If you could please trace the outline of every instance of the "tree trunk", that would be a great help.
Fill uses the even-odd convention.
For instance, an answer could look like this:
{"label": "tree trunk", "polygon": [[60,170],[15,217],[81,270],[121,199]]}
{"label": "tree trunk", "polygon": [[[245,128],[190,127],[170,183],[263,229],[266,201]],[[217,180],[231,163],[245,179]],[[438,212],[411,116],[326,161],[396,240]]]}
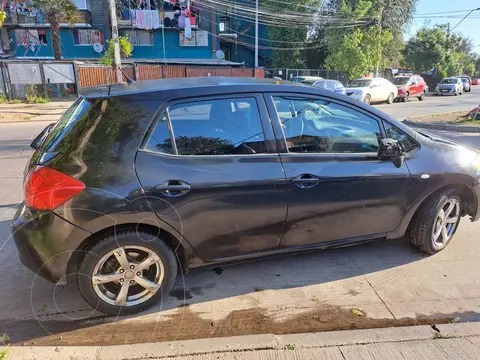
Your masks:
{"label": "tree trunk", "polygon": [[51,26],[51,33],[52,45],[55,59],[57,60],[61,60],[61,53],[60,32],[60,27],[58,19],[58,13],[54,12],[52,12],[48,14],[48,20]]}

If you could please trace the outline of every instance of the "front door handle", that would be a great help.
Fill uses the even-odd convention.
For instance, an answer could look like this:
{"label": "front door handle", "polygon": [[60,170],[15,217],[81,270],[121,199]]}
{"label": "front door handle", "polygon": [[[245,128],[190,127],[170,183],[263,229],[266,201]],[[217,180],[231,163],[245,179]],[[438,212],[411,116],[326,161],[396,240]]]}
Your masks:
{"label": "front door handle", "polygon": [[184,181],[180,180],[169,180],[154,187],[154,191],[162,193],[162,194],[170,197],[174,197],[183,195],[187,193],[191,190],[191,185]]}
{"label": "front door handle", "polygon": [[293,184],[300,188],[311,188],[317,185],[320,181],[320,180],[317,176],[310,174],[302,174],[292,179],[291,182]]}

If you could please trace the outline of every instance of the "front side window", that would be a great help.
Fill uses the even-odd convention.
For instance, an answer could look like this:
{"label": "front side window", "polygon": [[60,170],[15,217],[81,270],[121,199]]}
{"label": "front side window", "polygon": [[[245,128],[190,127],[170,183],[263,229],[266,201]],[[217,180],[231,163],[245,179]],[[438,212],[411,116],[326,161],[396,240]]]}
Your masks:
{"label": "front side window", "polygon": [[273,98],[286,140],[289,152],[300,153],[364,153],[377,152],[381,135],[380,127],[377,121],[351,108],[323,100],[303,98],[275,97]]}
{"label": "front side window", "polygon": [[410,136],[398,128],[387,122],[384,122],[386,137],[392,139],[399,141],[404,147],[405,151],[408,152],[418,147],[419,146],[417,142]]}
{"label": "front side window", "polygon": [[[232,99],[219,99],[177,104],[168,108],[168,116],[162,114],[145,146],[149,150],[181,155],[229,155],[266,153],[266,147],[263,130],[256,100],[255,98],[234,98]],[[168,120],[170,121],[176,143],[172,143],[168,128]]]}

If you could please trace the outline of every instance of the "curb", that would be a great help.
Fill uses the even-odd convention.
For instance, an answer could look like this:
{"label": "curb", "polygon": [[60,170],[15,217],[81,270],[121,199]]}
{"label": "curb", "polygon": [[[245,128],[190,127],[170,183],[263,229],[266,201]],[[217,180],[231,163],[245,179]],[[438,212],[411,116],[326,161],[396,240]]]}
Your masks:
{"label": "curb", "polygon": [[406,125],[411,126],[428,129],[441,130],[445,130],[459,132],[476,133],[480,133],[480,127],[475,126],[461,125],[453,125],[442,123],[428,123],[406,120],[401,121]]}
{"label": "curb", "polygon": [[270,334],[241,336],[169,342],[108,346],[68,346],[46,347],[14,346],[10,347],[6,360],[31,360],[33,355],[35,360],[56,359],[60,360],[67,359],[85,360],[89,359],[104,360],[135,360],[159,358],[181,358],[191,355],[198,356],[215,353],[228,353],[245,351],[272,350],[282,350],[289,346],[306,349],[362,345],[376,343],[386,343],[403,342],[423,340],[427,341],[442,338],[460,338],[476,336],[480,336],[480,323],[456,323],[452,324],[438,325],[435,328],[427,325],[376,329],[336,331],[313,333],[278,335]]}

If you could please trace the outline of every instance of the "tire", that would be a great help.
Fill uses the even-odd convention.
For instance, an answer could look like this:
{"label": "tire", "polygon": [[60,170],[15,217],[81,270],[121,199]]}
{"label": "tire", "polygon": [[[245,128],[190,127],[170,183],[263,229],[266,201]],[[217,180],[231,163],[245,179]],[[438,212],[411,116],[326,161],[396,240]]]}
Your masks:
{"label": "tire", "polygon": [[422,93],[418,98],[419,101],[423,101],[426,95],[425,91],[422,91]]}
{"label": "tire", "polygon": [[408,102],[409,98],[409,92],[407,91],[402,99],[402,102],[406,102],[404,103]]}
{"label": "tire", "polygon": [[[462,213],[461,200],[454,189],[446,189],[435,194],[423,204],[417,211],[409,227],[407,234],[411,243],[414,247],[418,248],[427,253],[434,254],[444,249],[449,244],[458,228]],[[453,202],[455,204],[454,208],[445,218],[446,221],[455,221],[446,223],[445,228],[445,235],[443,231],[443,222],[438,222],[441,215],[441,211],[445,215]],[[439,233],[438,237],[435,236]]]}
{"label": "tire", "polygon": [[369,104],[371,103],[371,97],[369,94],[365,95],[364,102],[364,103]]}
{"label": "tire", "polygon": [[[173,286],[177,273],[177,262],[173,251],[162,241],[152,234],[136,231],[127,231],[105,237],[89,250],[82,262],[77,275],[78,288],[85,300],[95,309],[109,315],[124,315],[133,314],[147,309],[160,302]],[[93,278],[94,272],[100,275],[100,269],[105,269],[102,275],[111,275],[122,278],[102,284],[93,284]],[[130,268],[125,271],[113,251],[123,248]],[[130,266],[137,266],[148,257],[158,260],[147,268],[137,272]],[[120,293],[120,289],[127,285],[126,305],[114,304]],[[147,286],[156,285],[150,289],[140,286],[134,279],[151,281],[146,282]],[[106,256],[105,267],[96,268]],[[138,296],[137,303],[132,303],[135,299],[129,300],[132,296]],[[117,296],[108,297],[105,293],[114,295],[117,291]],[[141,293],[145,293],[142,300]]]}
{"label": "tire", "polygon": [[390,93],[388,98],[387,99],[387,104],[392,104],[394,102],[395,98],[395,97],[394,93]]}

